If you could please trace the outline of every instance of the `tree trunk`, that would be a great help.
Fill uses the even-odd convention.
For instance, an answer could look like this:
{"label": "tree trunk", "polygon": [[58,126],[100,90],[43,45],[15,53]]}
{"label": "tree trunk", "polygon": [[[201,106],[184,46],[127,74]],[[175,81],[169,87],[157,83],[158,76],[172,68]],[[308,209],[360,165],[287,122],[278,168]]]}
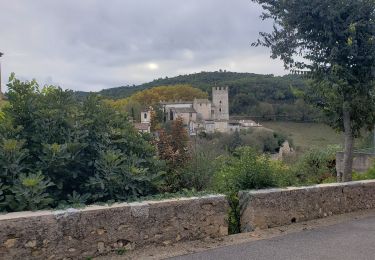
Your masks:
{"label": "tree trunk", "polygon": [[344,103],[343,111],[343,115],[344,131],[345,139],[344,150],[343,171],[342,173],[338,173],[338,181],[341,182],[347,182],[352,180],[352,175],[353,153],[354,141],[353,134],[351,124],[351,119],[349,110],[346,107]]}

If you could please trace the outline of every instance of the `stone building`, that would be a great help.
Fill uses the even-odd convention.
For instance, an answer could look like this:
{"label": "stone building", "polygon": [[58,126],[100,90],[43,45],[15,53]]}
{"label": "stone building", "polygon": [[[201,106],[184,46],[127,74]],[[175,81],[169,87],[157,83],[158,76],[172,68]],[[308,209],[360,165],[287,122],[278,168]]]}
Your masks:
{"label": "stone building", "polygon": [[228,124],[229,120],[229,102],[228,87],[212,87],[212,101],[205,99],[195,99],[192,101],[177,101],[161,102],[165,115],[166,121],[172,121],[179,117],[183,119],[185,125],[188,127],[190,134],[194,134],[200,131],[211,133],[216,131],[221,132],[228,132],[229,130]]}
{"label": "stone building", "polygon": [[[228,87],[218,87],[216,86],[212,88],[212,102],[208,99],[195,99],[191,101],[184,101],[180,100],[170,101],[160,101],[163,110],[165,122],[176,120],[178,118],[182,118],[184,124],[188,129],[190,134],[193,135],[199,132],[213,133],[216,132],[228,133],[246,129],[250,127],[261,126],[250,120],[229,120],[229,91]],[[152,107],[146,110],[141,112],[141,125],[137,127],[144,129],[147,125],[151,123],[151,115]]]}

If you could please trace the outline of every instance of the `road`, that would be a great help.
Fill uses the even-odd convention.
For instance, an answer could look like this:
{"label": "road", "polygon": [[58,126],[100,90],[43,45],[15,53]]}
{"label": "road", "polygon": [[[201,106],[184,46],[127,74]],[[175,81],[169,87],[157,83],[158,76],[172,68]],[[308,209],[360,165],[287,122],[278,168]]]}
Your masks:
{"label": "road", "polygon": [[231,259],[252,259],[261,260],[284,259],[303,259],[310,260],[314,259],[344,260],[348,259],[359,260],[365,259],[366,260],[375,260],[375,216],[362,219],[355,219],[342,223],[310,230],[303,231],[269,239],[256,241],[213,249],[198,253],[172,258],[174,260],[195,260],[202,259],[206,260]]}

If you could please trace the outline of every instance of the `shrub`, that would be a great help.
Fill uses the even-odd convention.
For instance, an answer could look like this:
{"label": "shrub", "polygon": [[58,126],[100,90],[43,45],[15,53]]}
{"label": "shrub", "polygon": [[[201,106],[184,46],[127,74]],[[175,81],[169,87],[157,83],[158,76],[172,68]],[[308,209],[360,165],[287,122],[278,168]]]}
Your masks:
{"label": "shrub", "polygon": [[[200,134],[200,137],[213,142],[220,142],[220,149],[226,150],[232,153],[237,147],[244,146],[250,146],[254,148],[261,153],[277,153],[282,145],[286,139],[285,135],[265,128],[251,128],[247,130],[236,131],[232,134],[219,133],[209,134]],[[292,145],[292,139],[288,142]]]}
{"label": "shrub", "polygon": [[278,177],[279,173],[274,172],[278,168],[270,160],[268,156],[264,155],[259,155],[252,147],[241,147],[236,149],[232,157],[227,157],[226,162],[218,172],[215,178],[215,188],[220,192],[236,192],[240,190],[254,189],[258,189],[278,186]]}
{"label": "shrub", "polygon": [[372,167],[364,173],[360,173],[354,172],[352,176],[352,177],[354,181],[365,180],[374,180],[375,178],[375,165]]}
{"label": "shrub", "polygon": [[92,195],[92,199],[95,201],[106,201],[111,200],[116,201],[120,200],[125,201],[135,197],[146,196],[146,195],[155,194],[157,190],[153,183],[155,175],[147,176],[148,168],[142,168],[141,161],[136,157],[128,157],[119,150],[109,150],[100,152],[100,156],[95,162],[95,175],[89,178],[89,180],[87,184],[88,190]]}
{"label": "shrub", "polygon": [[129,122],[127,114],[116,110],[105,103],[100,97],[92,95],[81,101],[76,100],[72,91],[65,91],[58,87],[48,86],[42,88],[34,81],[21,82],[12,75],[8,85],[8,91],[9,102],[2,110],[4,114],[0,124],[0,181],[2,185],[0,199],[0,210],[11,210],[38,209],[46,207],[55,207],[60,204],[91,202],[104,202],[108,200],[125,200],[134,196],[153,195],[157,190],[157,186],[162,182],[160,178],[164,165],[156,160],[156,150],[150,142],[150,136],[139,134]]}
{"label": "shrub", "polygon": [[335,167],[336,163],[336,153],[340,148],[337,146],[329,146],[323,149],[319,148],[315,148],[311,149],[304,154],[297,162],[293,167],[295,172],[299,179],[302,184],[319,184],[336,177],[336,171]]}
{"label": "shrub", "polygon": [[22,174],[17,178],[13,184],[9,189],[8,195],[6,195],[5,203],[5,207],[10,209],[14,211],[29,210],[33,210],[42,209],[51,206],[54,200],[47,192],[48,187],[55,185],[42,175],[41,172],[39,172],[35,174]]}
{"label": "shrub", "polygon": [[214,189],[227,195],[230,207],[228,218],[229,230],[231,234],[240,232],[240,211],[238,197],[238,190],[257,189],[282,186],[288,186],[296,183],[296,179],[292,171],[286,165],[279,161],[271,161],[267,155],[258,154],[252,147],[241,147],[236,149],[232,156],[227,157],[222,161],[225,161],[215,176],[214,185]]}
{"label": "shrub", "polygon": [[220,163],[220,155],[225,152],[218,150],[216,145],[213,143],[195,139],[193,142],[195,143],[191,159],[185,167],[181,171],[181,188],[186,189],[192,189],[197,191],[201,191],[209,189],[212,185],[213,178],[219,167]]}

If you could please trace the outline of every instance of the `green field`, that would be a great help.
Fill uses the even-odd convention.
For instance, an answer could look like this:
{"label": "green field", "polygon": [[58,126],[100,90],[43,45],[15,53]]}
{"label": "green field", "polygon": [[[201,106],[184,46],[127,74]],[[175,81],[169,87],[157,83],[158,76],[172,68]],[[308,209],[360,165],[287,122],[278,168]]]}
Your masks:
{"label": "green field", "polygon": [[263,122],[261,123],[263,126],[282,133],[291,138],[296,148],[303,151],[311,147],[324,147],[328,145],[336,145],[334,144],[342,145],[343,139],[341,134],[336,132],[331,128],[325,124],[315,123],[303,123],[271,121],[272,122]]}

